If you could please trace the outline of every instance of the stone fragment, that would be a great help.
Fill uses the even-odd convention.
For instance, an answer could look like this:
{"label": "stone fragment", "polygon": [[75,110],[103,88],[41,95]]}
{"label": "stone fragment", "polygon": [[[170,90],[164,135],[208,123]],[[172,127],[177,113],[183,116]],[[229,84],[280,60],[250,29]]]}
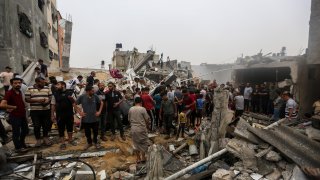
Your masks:
{"label": "stone fragment", "polygon": [[218,169],[212,176],[212,180],[232,180],[232,177],[234,177],[234,175],[232,171],[230,171],[223,169]]}
{"label": "stone fragment", "polygon": [[277,168],[275,168],[273,172],[267,175],[266,178],[270,180],[276,180],[280,179],[282,175],[280,170]]}
{"label": "stone fragment", "polygon": [[266,158],[267,160],[275,162],[278,162],[282,159],[280,155],[278,155],[280,154],[274,151],[269,151],[271,152],[267,153]]}

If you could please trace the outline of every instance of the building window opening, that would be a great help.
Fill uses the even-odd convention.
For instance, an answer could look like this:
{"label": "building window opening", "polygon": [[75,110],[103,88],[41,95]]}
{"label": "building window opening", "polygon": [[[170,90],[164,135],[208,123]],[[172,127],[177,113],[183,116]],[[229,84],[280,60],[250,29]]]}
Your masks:
{"label": "building window opening", "polygon": [[19,26],[20,32],[21,32],[25,35],[30,38],[33,36],[33,31],[31,26],[31,22],[28,17],[25,13],[20,13],[18,14],[19,18]]}
{"label": "building window opening", "polygon": [[38,5],[39,9],[43,12],[44,7],[45,3],[45,1],[43,0],[38,0]]}
{"label": "building window opening", "polygon": [[41,32],[40,35],[40,43],[43,48],[48,48],[48,39],[45,33],[43,32]]}

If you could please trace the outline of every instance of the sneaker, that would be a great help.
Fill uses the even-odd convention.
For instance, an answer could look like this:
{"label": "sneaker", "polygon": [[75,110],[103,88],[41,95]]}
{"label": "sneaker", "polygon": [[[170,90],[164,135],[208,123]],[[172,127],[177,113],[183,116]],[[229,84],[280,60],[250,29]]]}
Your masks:
{"label": "sneaker", "polygon": [[111,136],[110,140],[113,141],[115,140],[115,135],[111,135]]}
{"label": "sneaker", "polygon": [[101,140],[103,141],[107,141],[107,138],[105,136],[101,136]]}
{"label": "sneaker", "polygon": [[64,143],[60,145],[60,150],[65,150],[66,148],[66,144]]}
{"label": "sneaker", "polygon": [[95,148],[97,149],[101,149],[103,147],[99,144],[101,143],[97,143],[96,145],[95,143]]}
{"label": "sneaker", "polygon": [[125,135],[121,135],[121,139],[124,141],[126,141],[126,139]]}
{"label": "sneaker", "polygon": [[86,144],[84,148],[83,149],[84,151],[89,149],[92,145],[93,144]]}

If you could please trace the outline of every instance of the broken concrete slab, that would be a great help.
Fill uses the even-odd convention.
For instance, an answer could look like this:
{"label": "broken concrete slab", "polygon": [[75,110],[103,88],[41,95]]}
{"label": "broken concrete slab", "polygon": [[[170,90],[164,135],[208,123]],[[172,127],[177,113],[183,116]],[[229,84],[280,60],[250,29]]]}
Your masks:
{"label": "broken concrete slab", "polygon": [[271,145],[270,147],[261,151],[255,155],[257,158],[261,158],[262,157],[271,151],[273,148]]}
{"label": "broken concrete slab", "polygon": [[280,179],[282,175],[280,170],[278,168],[274,168],[273,172],[267,175],[266,178],[270,180],[276,180]]}
{"label": "broken concrete slab", "polygon": [[242,160],[245,168],[254,169],[257,167],[257,160],[255,156],[255,152],[254,149],[257,148],[253,145],[245,141],[240,139],[234,138],[235,139],[231,139],[227,145],[226,149],[231,153]]}
{"label": "broken concrete slab", "polygon": [[258,180],[262,178],[264,176],[262,175],[257,173],[253,173],[249,175],[251,176],[250,177],[254,180]]}
{"label": "broken concrete slab", "polygon": [[232,180],[232,179],[234,176],[233,172],[228,170],[223,169],[219,169],[214,173],[212,175],[212,180]]}
{"label": "broken concrete slab", "polygon": [[279,154],[280,153],[278,153],[274,151],[271,151],[267,153],[266,156],[266,160],[276,162],[280,161],[282,158]]}
{"label": "broken concrete slab", "polygon": [[309,138],[313,140],[320,141],[320,130],[312,127],[311,126],[306,128],[306,133]]}
{"label": "broken concrete slab", "polygon": [[248,132],[249,125],[251,128],[251,125],[242,118],[240,116],[240,119],[235,129],[234,134],[239,137],[243,138],[255,144],[258,144],[262,142],[260,138],[259,138],[249,131]]}

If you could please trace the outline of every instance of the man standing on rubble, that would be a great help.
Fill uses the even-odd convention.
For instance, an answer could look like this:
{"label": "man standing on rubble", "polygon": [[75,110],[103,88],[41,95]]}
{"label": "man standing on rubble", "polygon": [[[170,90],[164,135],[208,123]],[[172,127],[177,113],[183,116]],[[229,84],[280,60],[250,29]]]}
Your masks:
{"label": "man standing on rubble", "polygon": [[154,110],[155,102],[151,96],[149,94],[150,89],[147,87],[145,88],[143,88],[143,93],[142,91],[141,97],[143,104],[143,106],[146,110],[151,120],[150,132],[151,131],[155,130],[154,129],[154,119],[155,121]]}
{"label": "man standing on rubble", "polygon": [[41,129],[42,127],[44,144],[48,146],[52,145],[48,138],[48,134],[50,121],[50,117],[51,113],[50,110],[50,106],[52,95],[51,89],[46,86],[45,85],[45,79],[41,77],[39,77],[35,79],[36,84],[33,86],[28,88],[28,89],[25,94],[25,98],[27,103],[30,103],[30,109],[31,109],[30,113],[31,117],[34,127],[34,134],[37,141],[35,145],[35,147],[40,147],[42,142],[41,141]]}
{"label": "man standing on rubble", "polygon": [[111,128],[112,132],[111,141],[115,141],[116,123],[120,133],[121,138],[124,142],[126,139],[124,133],[123,125],[122,123],[121,116],[120,118],[121,112],[119,106],[122,103],[123,99],[123,98],[120,92],[115,89],[115,84],[111,82],[109,82],[108,85],[109,90],[106,94],[106,103],[107,109],[108,119],[111,124]]}
{"label": "man standing on rubble", "polygon": [[11,67],[8,66],[5,68],[5,72],[1,72],[0,75],[1,78],[3,78],[3,82],[4,88],[6,92],[9,90],[10,85],[10,81],[13,77],[14,75],[11,71]]}
{"label": "man standing on rubble", "polygon": [[286,100],[285,116],[285,118],[291,121],[292,121],[296,120],[298,115],[297,112],[297,104],[291,97],[290,93],[287,91],[286,90],[283,94],[283,98],[285,102]]}
{"label": "man standing on rubble", "polygon": [[[77,99],[76,104],[82,106],[82,111],[80,111],[77,107],[78,112],[81,116],[82,117],[81,122],[81,126],[85,131],[85,135],[87,139],[87,144],[84,149],[85,150],[89,149],[92,145],[92,141],[97,149],[101,148],[101,145],[99,144],[97,139],[99,127],[99,123],[98,118],[101,114],[103,106],[103,100],[102,102],[96,94],[95,94],[92,86],[86,86],[85,90],[86,92],[87,93],[83,94]],[[93,139],[91,136],[91,130],[93,133]]]}
{"label": "man standing on rubble", "polygon": [[12,87],[12,89],[8,91],[7,91],[5,96],[3,100],[1,101],[0,108],[7,109],[8,112],[9,110],[9,120],[12,127],[13,139],[14,144],[16,152],[25,152],[27,151],[25,142],[25,138],[28,133],[28,125],[26,116],[25,105],[22,93],[20,89],[21,89],[22,79],[18,78],[14,78],[9,81]]}
{"label": "man standing on rubble", "polygon": [[176,107],[173,101],[171,100],[167,97],[167,93],[162,93],[162,100],[163,98],[161,105],[160,111],[160,115],[163,114],[163,117],[162,117],[165,124],[167,136],[166,135],[166,139],[169,139],[170,137],[170,130],[173,129],[174,129],[174,134],[176,134],[177,130],[173,125],[172,123],[174,118],[175,117],[177,116],[177,112]]}
{"label": "man standing on rubble", "polygon": [[251,88],[250,83],[247,83],[245,88],[244,89],[244,95],[243,93],[244,101],[244,111],[249,111],[250,107],[251,95],[253,91],[252,86]]}
{"label": "man standing on rubble", "polygon": [[101,137],[100,137],[102,141],[107,141],[107,139],[105,135],[106,131],[106,116],[107,118],[106,108],[105,91],[104,93],[105,85],[103,83],[99,83],[98,86],[98,91],[96,93],[100,99],[102,102],[103,100],[103,107],[101,113],[100,117],[99,115],[100,125]]}
{"label": "man standing on rubble", "polygon": [[61,81],[56,84],[57,91],[52,98],[51,103],[51,118],[54,123],[57,123],[58,127],[59,135],[61,142],[60,148],[61,150],[65,150],[66,149],[65,138],[65,129],[67,129],[68,139],[69,144],[70,144],[74,146],[78,145],[73,141],[72,135],[73,135],[74,116],[73,107],[77,108],[75,101],[75,100],[72,96],[73,92],[69,90],[70,91],[66,90],[66,83],[62,81]]}
{"label": "man standing on rubble", "polygon": [[131,126],[131,133],[133,144],[135,148],[138,152],[137,153],[137,162],[143,162],[146,160],[145,153],[147,152],[149,144],[148,133],[148,131],[147,126],[150,125],[150,118],[145,108],[142,107],[142,98],[138,97],[134,99],[135,106],[131,107],[129,111],[128,116]]}
{"label": "man standing on rubble", "polygon": [[261,101],[262,113],[267,115],[268,114],[268,110],[269,96],[269,91],[266,86],[265,84],[261,84],[260,95]]}
{"label": "man standing on rubble", "polygon": [[93,71],[89,74],[91,75],[87,77],[87,84],[85,85],[90,86],[92,87],[94,84],[94,78],[96,75],[95,71]]}

